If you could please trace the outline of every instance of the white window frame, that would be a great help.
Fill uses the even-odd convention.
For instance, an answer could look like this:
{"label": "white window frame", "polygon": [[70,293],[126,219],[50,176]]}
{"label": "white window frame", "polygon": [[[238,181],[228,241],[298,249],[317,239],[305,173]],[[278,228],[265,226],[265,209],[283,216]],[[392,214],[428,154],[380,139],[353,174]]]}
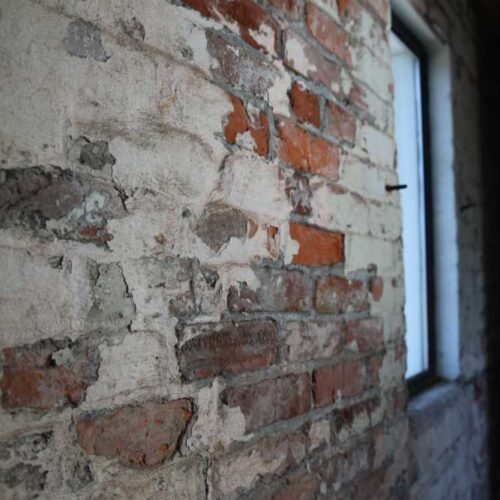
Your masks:
{"label": "white window frame", "polygon": [[451,60],[449,48],[440,42],[408,0],[392,0],[391,5],[393,11],[404,23],[425,48],[428,56],[429,102],[431,181],[432,189],[433,257],[434,318],[436,363],[435,370],[437,375],[443,379],[454,380],[460,375],[459,351],[460,341],[459,314],[459,296],[457,226],[457,209],[455,189],[451,78]]}

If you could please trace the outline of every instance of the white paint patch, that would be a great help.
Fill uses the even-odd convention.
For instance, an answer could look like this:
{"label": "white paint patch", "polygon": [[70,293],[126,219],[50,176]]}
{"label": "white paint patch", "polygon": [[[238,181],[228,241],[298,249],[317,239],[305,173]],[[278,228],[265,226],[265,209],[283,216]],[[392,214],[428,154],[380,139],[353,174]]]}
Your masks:
{"label": "white paint patch", "polygon": [[198,452],[201,450],[212,452],[219,450],[221,446],[226,447],[236,440],[244,440],[245,430],[245,419],[239,407],[231,408],[226,407],[220,404],[220,397],[221,393],[224,389],[224,385],[216,378],[210,387],[200,389],[197,396],[196,403],[198,410],[197,415],[197,419],[192,427],[191,434],[187,441],[187,445],[188,449]]}
{"label": "white paint patch", "polygon": [[47,262],[51,254],[37,251],[36,247],[25,249],[2,247],[0,253],[0,314],[2,329],[0,344],[4,347],[34,342],[43,338],[68,336],[75,337],[83,330],[86,314],[90,308],[92,299],[86,266],[86,258],[77,257],[62,263],[64,269],[55,269]]}
{"label": "white paint patch", "polygon": [[114,345],[101,344],[99,348],[101,360],[98,380],[88,388],[84,405],[91,408],[95,403],[104,402],[107,407],[113,399],[144,388],[156,386],[163,380],[157,353],[164,350],[158,339],[151,334],[136,333],[126,336],[120,344]]}
{"label": "white paint patch", "polygon": [[221,199],[230,205],[243,211],[253,220],[258,223],[279,225],[287,220],[291,209],[285,191],[285,183],[276,164],[267,162],[259,158],[248,155],[238,154],[227,158],[221,177],[221,183],[218,191],[212,196],[217,199]]}
{"label": "white paint patch", "polygon": [[272,27],[265,23],[262,23],[259,27],[259,31],[250,30],[250,34],[255,41],[261,46],[270,54],[275,54],[275,32]]}
{"label": "white paint patch", "polygon": [[291,86],[291,78],[289,74],[285,69],[283,63],[280,61],[275,61],[274,66],[278,71],[279,76],[273,79],[273,84],[268,91],[268,100],[269,104],[273,109],[275,114],[287,117],[291,116],[290,112],[288,92]]}
{"label": "white paint patch", "polygon": [[323,445],[330,445],[330,420],[320,420],[312,423],[309,432],[309,450],[313,451]]}

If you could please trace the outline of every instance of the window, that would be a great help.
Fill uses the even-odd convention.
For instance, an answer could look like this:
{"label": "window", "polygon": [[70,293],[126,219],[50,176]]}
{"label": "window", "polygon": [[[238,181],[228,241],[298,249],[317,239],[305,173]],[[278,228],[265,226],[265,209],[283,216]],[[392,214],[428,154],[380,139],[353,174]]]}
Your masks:
{"label": "window", "polygon": [[400,192],[403,226],[403,256],[405,283],[405,304],[407,363],[406,376],[412,389],[434,378],[435,369],[434,350],[433,300],[432,245],[432,225],[430,153],[429,143],[427,57],[425,49],[397,18],[393,16],[393,31],[391,35],[391,42],[394,85],[395,134],[397,149],[397,165],[399,180],[403,188]]}

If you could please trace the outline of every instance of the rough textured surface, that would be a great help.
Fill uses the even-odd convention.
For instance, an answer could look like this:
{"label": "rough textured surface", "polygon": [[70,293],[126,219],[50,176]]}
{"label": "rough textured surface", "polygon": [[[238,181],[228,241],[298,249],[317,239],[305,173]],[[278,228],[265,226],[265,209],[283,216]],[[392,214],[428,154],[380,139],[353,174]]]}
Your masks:
{"label": "rough textured surface", "polygon": [[159,466],[175,452],[180,435],[185,429],[192,415],[191,406],[187,399],[164,403],[149,403],[137,408],[131,407],[119,408],[107,414],[100,416],[81,418],[76,425],[77,442],[87,453],[105,456],[109,458],[117,457],[121,463],[140,468],[154,468]]}
{"label": "rough textured surface", "polygon": [[[482,99],[491,123],[480,134],[477,102],[484,75],[477,72],[475,12],[468,0],[404,0],[450,52],[450,63],[460,306],[459,377],[409,400],[404,376],[406,359],[400,200],[397,192],[388,192],[385,186],[397,184],[389,32],[391,21],[389,0],[65,0],[2,0],[0,7],[0,314],[1,321],[0,498],[98,499],[105,498],[208,500],[248,499],[485,499],[487,495],[487,405],[495,416],[496,372],[487,368],[498,365],[497,300],[485,301],[485,288],[495,291],[500,281],[483,266],[497,267],[496,229],[498,113],[491,114],[499,83],[494,79]],[[481,185],[480,138],[486,133],[490,143],[485,160],[491,166]],[[493,39],[482,64],[488,70],[499,49]],[[482,21],[498,22],[497,8]],[[486,214],[492,219],[489,229],[483,226]]]}

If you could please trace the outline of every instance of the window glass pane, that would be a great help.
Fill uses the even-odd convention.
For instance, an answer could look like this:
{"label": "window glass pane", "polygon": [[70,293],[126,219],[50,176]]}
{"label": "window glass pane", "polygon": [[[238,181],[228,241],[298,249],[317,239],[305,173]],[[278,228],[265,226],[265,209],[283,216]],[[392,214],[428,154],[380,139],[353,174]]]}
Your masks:
{"label": "window glass pane", "polygon": [[395,132],[397,147],[397,165],[400,183],[409,186],[400,192],[403,222],[403,253],[406,300],[405,304],[407,359],[407,370],[406,374],[408,378],[424,371],[428,368],[427,276],[426,266],[425,210],[422,125],[420,83],[420,68],[419,59],[404,43],[391,33],[391,46],[393,54],[394,96],[395,120]]}

